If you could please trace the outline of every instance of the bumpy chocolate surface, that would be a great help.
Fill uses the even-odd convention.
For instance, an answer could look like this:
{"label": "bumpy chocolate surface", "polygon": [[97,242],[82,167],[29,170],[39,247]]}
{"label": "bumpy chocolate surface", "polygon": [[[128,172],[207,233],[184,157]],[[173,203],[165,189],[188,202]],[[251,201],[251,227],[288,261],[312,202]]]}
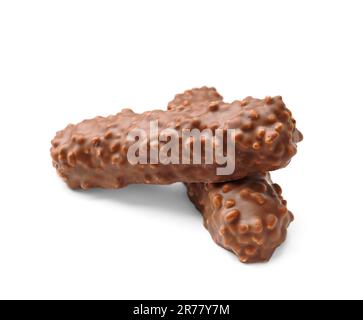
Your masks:
{"label": "bumpy chocolate surface", "polygon": [[293,216],[286,206],[286,201],[282,198],[281,189],[278,185],[272,183],[268,174],[257,174],[234,182],[205,184],[201,183],[192,183],[186,184],[189,197],[196,207],[203,214],[204,225],[210,233],[214,241],[219,245],[237,255],[241,262],[250,263],[268,261],[277,247],[284,242],[289,224],[293,220]]}
{"label": "bumpy chocolate surface", "polygon": [[[212,88],[204,88],[189,90],[183,94],[176,96],[173,102],[168,105],[168,111],[155,110],[138,114],[128,108],[115,115],[107,117],[99,117],[76,124],[67,126],[64,130],[58,132],[52,142],[51,155],[57,172],[71,188],[81,188],[86,189],[95,187],[108,188],[120,188],[132,183],[167,184],[178,182],[217,182],[240,179],[252,173],[270,171],[284,167],[296,153],[296,143],[301,140],[301,135],[296,128],[294,120],[280,97],[268,97],[261,100],[250,97],[230,103],[224,103],[221,96]],[[158,120],[160,130],[171,128],[179,132],[183,129],[236,129],[235,142],[236,142],[235,153],[236,160],[234,173],[228,176],[216,175],[216,168],[221,166],[214,164],[130,164],[127,158],[127,151],[132,143],[126,138],[131,129],[142,128],[148,133],[150,121]],[[148,136],[148,148],[150,148],[150,136]],[[187,146],[180,145],[181,150]],[[164,144],[160,143],[159,148]]]}
{"label": "bumpy chocolate surface", "polygon": [[[268,261],[277,247],[285,240],[288,226],[293,219],[293,215],[286,209],[286,202],[282,197],[282,190],[277,184],[273,184],[268,173],[258,173],[243,179],[229,183],[217,183],[213,184],[195,183],[186,184],[189,197],[196,207],[203,215],[205,226],[217,244],[235,253],[242,262],[249,263]],[[207,103],[213,101],[212,93],[215,89],[210,89],[210,94],[204,94],[203,100],[192,97],[196,94],[194,90],[179,94],[169,104],[169,108],[175,109],[182,105],[185,100],[195,101],[196,107],[198,103]],[[298,140],[302,140],[302,135],[297,130]]]}

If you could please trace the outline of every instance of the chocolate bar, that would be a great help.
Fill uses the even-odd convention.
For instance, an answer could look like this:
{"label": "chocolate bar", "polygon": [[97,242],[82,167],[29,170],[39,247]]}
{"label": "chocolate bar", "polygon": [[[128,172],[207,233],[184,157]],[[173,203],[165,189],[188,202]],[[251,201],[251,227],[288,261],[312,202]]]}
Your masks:
{"label": "chocolate bar", "polygon": [[219,245],[237,255],[241,262],[248,263],[268,261],[277,247],[285,241],[288,226],[293,219],[293,214],[286,208],[286,202],[282,197],[282,192],[280,187],[272,182],[269,175],[260,173],[237,181],[222,183],[190,183],[186,184],[188,196],[196,207],[203,214],[204,225],[211,235],[214,241]]}
{"label": "chocolate bar", "polygon": [[[132,183],[169,184],[176,182],[197,183],[220,182],[239,179],[257,172],[272,171],[286,166],[296,152],[296,143],[301,140],[301,135],[296,128],[294,119],[279,96],[257,99],[250,97],[230,103],[225,103],[215,89],[203,87],[199,89],[189,90],[175,97],[174,102],[168,105],[168,111],[155,110],[138,114],[127,108],[114,116],[96,118],[69,125],[63,130],[58,132],[52,142],[51,154],[54,167],[70,188],[120,188]],[[150,127],[156,121],[158,125],[157,132],[171,130],[179,135],[177,149],[180,153],[164,163],[158,161],[165,151],[168,140],[162,140],[158,134],[154,135]],[[201,163],[195,163],[191,153],[184,158],[184,150],[197,150],[197,144],[193,136],[185,140],[180,138],[185,131],[194,129],[201,131],[206,130],[213,133],[201,138]],[[227,174],[215,174],[223,163],[213,156],[211,160],[203,151],[208,144],[222,151],[227,166],[230,159],[234,160],[233,171]],[[233,155],[226,154],[228,138],[234,143]],[[140,130],[146,133],[142,140],[135,135],[130,138],[130,133]],[[130,154],[137,159],[141,158],[140,151],[144,157],[144,161],[136,162],[130,161]],[[227,139],[217,140],[214,134],[220,132]],[[136,142],[143,148],[134,149]],[[231,129],[234,133],[229,135]]]}

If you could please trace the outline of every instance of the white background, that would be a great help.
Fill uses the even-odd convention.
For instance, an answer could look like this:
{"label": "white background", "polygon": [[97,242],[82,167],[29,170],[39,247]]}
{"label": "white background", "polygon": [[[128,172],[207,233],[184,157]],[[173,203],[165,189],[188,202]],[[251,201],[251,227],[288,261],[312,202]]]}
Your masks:
{"label": "white background", "polygon": [[[199,298],[228,299],[277,298],[363,298],[363,264],[362,155],[363,91],[362,1],[136,1],[1,1],[0,6],[0,272],[0,298],[144,298],[148,299]],[[305,138],[289,167],[272,174],[274,180],[280,184],[296,219],[289,229],[288,240],[267,264],[243,265],[231,254],[215,245],[202,225],[202,218],[186,197],[183,186],[133,186],[120,190],[70,191],[57,176],[49,155],[50,142],[56,131],[86,118],[117,113],[122,107],[131,107],[138,111],[165,107],[176,93],[201,85],[215,86],[227,101],[251,96],[281,95],[293,113]]]}

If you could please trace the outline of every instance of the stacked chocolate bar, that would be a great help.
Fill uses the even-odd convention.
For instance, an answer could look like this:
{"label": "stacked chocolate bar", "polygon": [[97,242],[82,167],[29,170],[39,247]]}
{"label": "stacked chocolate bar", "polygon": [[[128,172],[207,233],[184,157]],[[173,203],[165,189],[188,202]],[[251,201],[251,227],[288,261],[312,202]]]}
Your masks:
{"label": "stacked chocolate bar", "polygon": [[214,88],[203,87],[186,91],[182,94],[178,94],[168,105],[168,111],[156,110],[138,114],[127,108],[115,115],[86,120],[76,125],[70,125],[58,132],[52,142],[51,154],[54,167],[70,188],[119,188],[138,183],[157,184],[185,183],[189,198],[203,215],[205,225],[216,243],[236,254],[242,262],[257,262],[269,260],[275,249],[285,240],[287,228],[293,217],[281,195],[281,188],[276,184],[272,183],[268,172],[285,167],[296,153],[296,144],[302,140],[302,135],[296,128],[295,121],[280,97],[267,97],[263,100],[248,97],[241,101],[226,103]]}

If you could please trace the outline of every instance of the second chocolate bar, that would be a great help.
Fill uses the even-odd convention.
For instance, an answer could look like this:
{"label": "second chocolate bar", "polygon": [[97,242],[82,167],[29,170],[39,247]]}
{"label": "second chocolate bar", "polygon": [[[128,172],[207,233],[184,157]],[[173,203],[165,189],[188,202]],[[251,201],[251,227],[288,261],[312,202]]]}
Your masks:
{"label": "second chocolate bar", "polygon": [[268,261],[277,247],[285,241],[288,226],[293,219],[293,216],[286,206],[286,202],[282,197],[281,187],[271,181],[269,174],[257,174],[237,181],[225,183],[206,184],[198,183],[186,184],[189,198],[203,215],[204,225],[216,243],[237,255],[241,262],[248,263]]}

